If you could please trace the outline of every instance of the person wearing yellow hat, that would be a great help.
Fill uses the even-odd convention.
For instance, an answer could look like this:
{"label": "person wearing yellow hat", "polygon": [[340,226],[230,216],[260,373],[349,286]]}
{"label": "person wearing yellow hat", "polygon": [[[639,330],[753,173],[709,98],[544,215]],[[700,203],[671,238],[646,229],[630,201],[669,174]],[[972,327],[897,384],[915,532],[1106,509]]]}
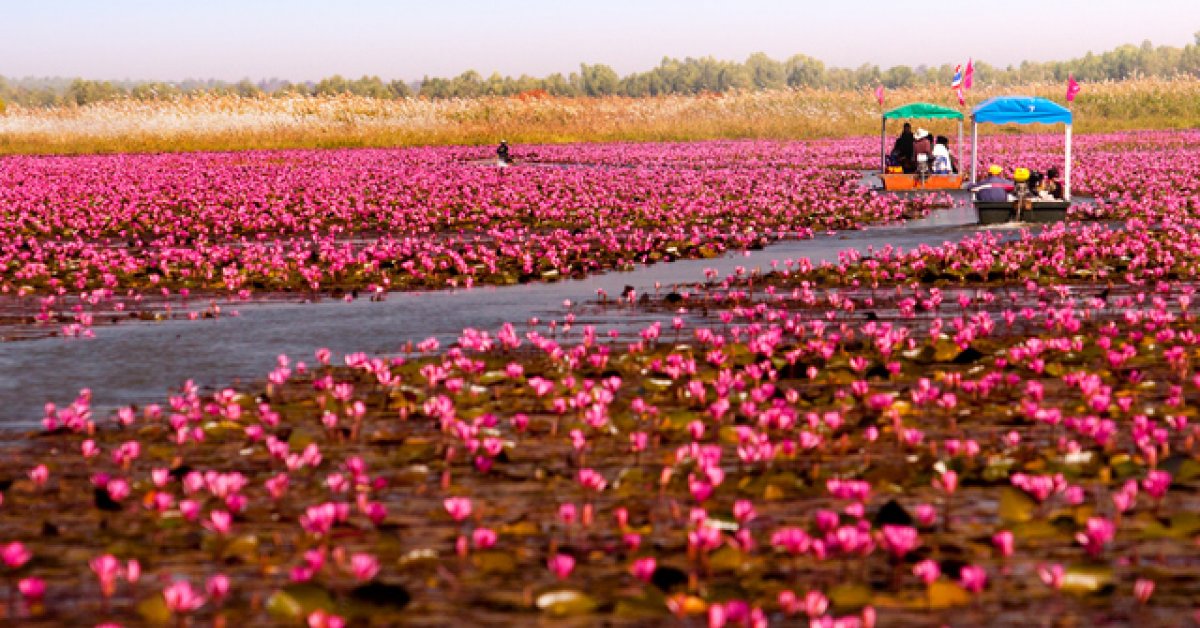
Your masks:
{"label": "person wearing yellow hat", "polygon": [[993,164],[988,167],[989,176],[970,188],[975,195],[976,200],[988,202],[1004,202],[1008,200],[1008,191],[1012,190],[1014,185],[1013,181],[1001,177],[1003,170],[998,164]]}

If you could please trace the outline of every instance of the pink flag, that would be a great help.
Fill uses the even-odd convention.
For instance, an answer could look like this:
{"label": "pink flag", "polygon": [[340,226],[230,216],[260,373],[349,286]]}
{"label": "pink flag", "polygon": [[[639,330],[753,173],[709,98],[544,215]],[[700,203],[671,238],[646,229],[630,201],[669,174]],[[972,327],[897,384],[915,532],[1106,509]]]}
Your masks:
{"label": "pink flag", "polygon": [[1067,102],[1072,102],[1080,89],[1078,82],[1074,79],[1073,74],[1069,74],[1068,83],[1066,94],[1066,98]]}
{"label": "pink flag", "polygon": [[882,84],[876,87],[875,96],[880,106],[882,106],[884,102],[884,97],[885,89]]}
{"label": "pink flag", "polygon": [[963,86],[958,86],[960,87],[955,88],[955,93],[961,106],[965,106],[965,96]]}
{"label": "pink flag", "polygon": [[963,89],[971,89],[973,85],[973,75],[974,73],[973,60],[969,59],[964,71],[963,80]]}

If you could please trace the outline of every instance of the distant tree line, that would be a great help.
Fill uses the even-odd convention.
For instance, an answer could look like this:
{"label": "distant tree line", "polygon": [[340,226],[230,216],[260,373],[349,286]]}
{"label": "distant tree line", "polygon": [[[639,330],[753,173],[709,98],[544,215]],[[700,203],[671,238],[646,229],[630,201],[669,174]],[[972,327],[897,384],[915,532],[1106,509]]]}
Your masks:
{"label": "distant tree line", "polygon": [[[757,52],[741,63],[708,57],[679,59],[665,58],[656,68],[622,77],[609,66],[582,64],[578,72],[553,74],[540,78],[523,75],[516,78],[495,73],[485,78],[473,69],[452,78],[426,77],[412,84],[401,81],[386,82],[375,75],[352,79],[336,75],[315,82],[293,83],[275,78],[256,82],[246,79],[234,83],[212,80],[189,80],[177,82],[113,81],[53,78],[0,78],[0,101],[30,106],[80,105],[114,99],[150,100],[184,94],[234,94],[247,97],[350,94],[385,99],[414,97],[447,98],[533,94],[580,97],[718,93],[734,90],[765,90],[806,87],[852,90],[881,84],[888,88],[949,84],[953,73],[953,63],[939,66],[895,66],[885,69],[867,63],[854,69],[829,67],[815,58],[798,54],[780,62]],[[980,61],[975,61],[975,81],[985,85],[1009,85],[1066,80],[1069,72],[1083,83],[1146,77],[1200,76],[1200,31],[1193,42],[1182,47],[1154,46],[1147,40],[1139,46],[1128,45],[1066,61],[1028,62],[1002,68]]]}

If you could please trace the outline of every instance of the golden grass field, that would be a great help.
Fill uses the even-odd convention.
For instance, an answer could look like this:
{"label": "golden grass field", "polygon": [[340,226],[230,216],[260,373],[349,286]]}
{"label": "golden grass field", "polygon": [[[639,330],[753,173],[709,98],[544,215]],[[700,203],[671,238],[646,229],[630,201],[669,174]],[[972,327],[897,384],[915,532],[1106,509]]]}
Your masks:
{"label": "golden grass field", "polygon": [[[384,100],[350,96],[322,97],[297,96],[248,98],[204,95],[154,101],[117,100],[78,107],[44,109],[9,106],[0,117],[0,153],[75,153],[402,146],[494,143],[503,137],[514,143],[553,143],[599,141],[653,141],[746,138],[808,139],[877,133],[879,108],[871,91],[799,90],[643,98],[498,97],[442,100]],[[1144,80],[1085,85],[1074,103],[1077,132],[1200,128],[1200,79]],[[889,108],[915,100],[957,106],[950,89],[929,87],[889,91],[884,105]],[[972,89],[967,106],[998,94],[1029,94],[1064,101],[1064,84],[1036,84],[1018,88]]]}

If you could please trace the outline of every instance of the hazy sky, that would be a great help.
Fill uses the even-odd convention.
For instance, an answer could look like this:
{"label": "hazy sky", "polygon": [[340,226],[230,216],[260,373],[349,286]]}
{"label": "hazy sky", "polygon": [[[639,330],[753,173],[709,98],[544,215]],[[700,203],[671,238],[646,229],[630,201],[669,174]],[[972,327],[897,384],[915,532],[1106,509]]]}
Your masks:
{"label": "hazy sky", "polygon": [[739,61],[758,50],[780,60],[799,52],[840,67],[960,63],[969,56],[1000,66],[1025,60],[1062,60],[1148,39],[1158,46],[1190,44],[1200,27],[1200,0],[1018,0],[959,2],[876,0],[728,0],[602,0],[594,3],[569,0],[425,0],[421,1],[339,0],[0,0],[0,76],[50,75],[113,79],[253,78],[315,79],[334,74],[413,80],[425,75],[450,77],[472,68],[483,74],[541,75],[576,70],[580,62],[609,64],[622,74],[655,67],[663,57],[706,56]]}

